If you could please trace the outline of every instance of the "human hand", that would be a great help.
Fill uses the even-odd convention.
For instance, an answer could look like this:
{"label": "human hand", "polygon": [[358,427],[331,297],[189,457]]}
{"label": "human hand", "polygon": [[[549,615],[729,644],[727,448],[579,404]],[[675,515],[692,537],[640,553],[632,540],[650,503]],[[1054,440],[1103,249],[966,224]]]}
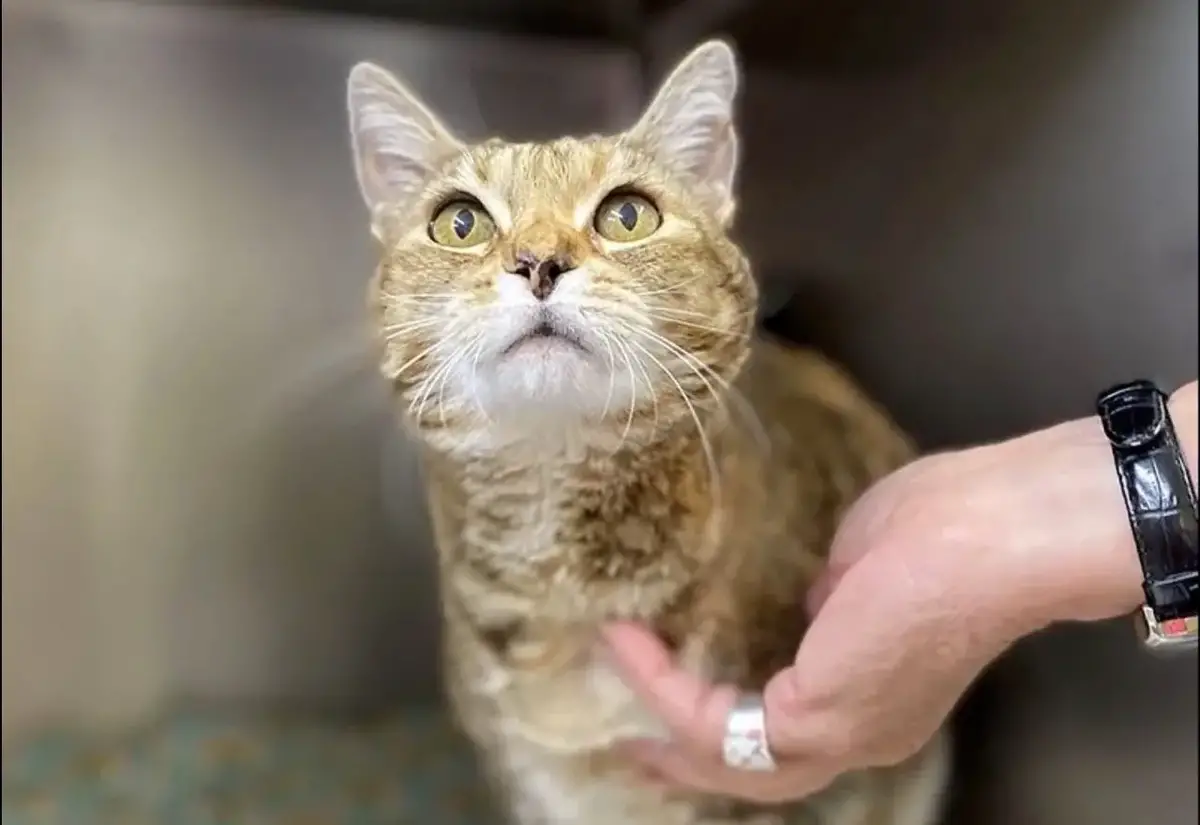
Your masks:
{"label": "human hand", "polygon": [[[774,676],[763,689],[769,741],[780,769],[766,774],[724,768],[720,758],[725,719],[737,696],[732,686],[708,686],[674,667],[665,648],[643,628],[622,622],[606,629],[606,639],[627,682],[671,729],[673,742],[628,742],[630,753],[663,780],[695,790],[765,802],[799,798],[819,790],[845,771],[898,763],[918,751],[928,741],[981,670],[1015,640],[1055,621],[1104,618],[1130,611],[1140,602],[1140,573],[1106,442],[1095,419],[1083,419],[1002,443],[920,459],[875,486],[848,512],[833,544],[828,572],[808,597],[815,616],[792,665]],[[1194,384],[1189,419],[1176,427],[1195,429]]]}

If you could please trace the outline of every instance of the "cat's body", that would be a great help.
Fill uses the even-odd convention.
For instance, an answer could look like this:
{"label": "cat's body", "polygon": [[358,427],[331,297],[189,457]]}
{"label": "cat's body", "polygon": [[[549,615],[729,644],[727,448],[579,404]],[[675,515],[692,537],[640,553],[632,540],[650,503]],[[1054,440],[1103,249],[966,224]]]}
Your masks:
{"label": "cat's body", "polygon": [[[427,466],[442,569],[447,681],[455,707],[523,825],[569,823],[584,825],[672,825],[697,822],[818,823],[822,825],[928,825],[943,777],[942,752],[894,771],[848,778],[830,794],[805,804],[829,809],[827,819],[724,819],[720,803],[668,805],[609,750],[622,738],[660,736],[664,733],[597,654],[596,627],[607,618],[636,618],[654,626],[695,673],[755,690],[791,661],[805,621],[803,596],[820,568],[839,516],[865,486],[909,457],[907,442],[843,374],[815,354],[761,341],[737,385],[757,416],[731,405],[728,418],[708,431],[721,481],[718,508],[711,507],[706,458],[691,427],[654,450],[612,459],[604,450],[577,461],[533,453],[523,460],[458,463],[431,456]],[[700,810],[713,819],[693,819]]]}
{"label": "cat's body", "polygon": [[737,150],[730,114],[737,73],[727,47],[709,44],[683,62],[637,127],[624,135],[538,144],[460,145],[394,81],[370,66],[352,73],[350,104],[360,182],[385,251],[372,297],[385,343],[383,368],[421,441],[440,561],[447,689],[462,726],[477,745],[500,798],[516,825],[932,825],[946,777],[940,742],[904,766],[845,777],[825,792],[789,808],[756,809],[716,799],[669,795],[639,777],[613,744],[664,732],[599,656],[597,629],[608,619],[635,619],[656,628],[684,665],[700,675],[755,690],[792,659],[805,622],[804,596],[821,566],[840,513],[874,480],[908,460],[909,442],[846,376],[816,355],[751,337],[757,292],[744,257],[727,235]]}

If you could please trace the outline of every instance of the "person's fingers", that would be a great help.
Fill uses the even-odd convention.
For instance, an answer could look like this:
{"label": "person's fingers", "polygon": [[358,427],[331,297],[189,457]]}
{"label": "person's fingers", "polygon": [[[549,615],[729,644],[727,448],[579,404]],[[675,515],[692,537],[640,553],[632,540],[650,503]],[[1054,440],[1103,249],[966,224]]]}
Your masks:
{"label": "person's fingers", "polygon": [[[674,739],[688,745],[697,755],[716,760],[721,756],[727,718],[739,692],[730,685],[711,686],[675,666],[668,651],[654,635],[637,625],[618,623],[605,628],[604,634],[612,657],[626,683],[658,718],[666,724]],[[762,693],[767,739],[773,753],[783,759],[821,752],[821,732],[805,720],[803,697],[798,690],[794,668],[790,667],[770,678]]]}
{"label": "person's fingers", "polygon": [[669,653],[655,636],[637,625],[622,622],[606,626],[602,632],[611,654],[626,683],[658,718],[664,722],[675,737],[695,747],[697,751],[711,758],[720,758],[726,718],[735,701],[737,691],[729,685],[711,686],[675,666]]}
{"label": "person's fingers", "polygon": [[669,743],[653,741],[639,741],[626,743],[626,752],[655,775],[678,787],[702,793],[727,796],[762,803],[775,803],[802,798],[827,786],[832,781],[832,775],[818,766],[802,763],[783,763],[776,771],[762,772],[736,770],[714,761],[696,757]]}

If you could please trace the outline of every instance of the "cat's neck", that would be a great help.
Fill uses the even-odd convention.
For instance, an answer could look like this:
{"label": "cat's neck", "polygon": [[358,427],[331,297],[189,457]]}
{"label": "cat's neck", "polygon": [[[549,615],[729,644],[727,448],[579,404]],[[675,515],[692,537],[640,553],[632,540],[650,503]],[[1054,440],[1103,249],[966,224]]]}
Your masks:
{"label": "cat's neck", "polygon": [[516,443],[473,455],[433,453],[425,468],[443,568],[470,571],[457,582],[477,580],[478,586],[550,600],[538,608],[543,613],[574,621],[597,615],[643,615],[673,597],[692,571],[712,561],[724,523],[725,487],[719,468],[723,433],[699,435],[697,428],[679,425],[655,440],[626,442],[587,439],[564,450],[551,443]]}
{"label": "cat's neck", "polygon": [[482,481],[525,480],[524,489],[545,495],[566,483],[575,488],[616,491],[654,478],[661,489],[681,484],[692,488],[714,484],[717,454],[726,423],[722,415],[701,417],[699,424],[690,419],[665,428],[617,425],[544,428],[533,431],[495,428],[473,435],[450,437],[431,445],[431,458],[449,478],[456,479],[466,493]]}

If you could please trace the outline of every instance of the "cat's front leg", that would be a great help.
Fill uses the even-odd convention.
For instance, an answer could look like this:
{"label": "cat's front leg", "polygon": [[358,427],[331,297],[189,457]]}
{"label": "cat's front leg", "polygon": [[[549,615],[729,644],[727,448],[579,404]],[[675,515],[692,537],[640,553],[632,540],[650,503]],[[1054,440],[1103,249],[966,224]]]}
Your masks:
{"label": "cat's front leg", "polygon": [[693,807],[679,800],[672,800],[663,791],[644,780],[621,757],[609,750],[575,754],[556,753],[521,739],[512,738],[489,756],[504,786],[502,795],[506,801],[511,825],[701,825]]}

